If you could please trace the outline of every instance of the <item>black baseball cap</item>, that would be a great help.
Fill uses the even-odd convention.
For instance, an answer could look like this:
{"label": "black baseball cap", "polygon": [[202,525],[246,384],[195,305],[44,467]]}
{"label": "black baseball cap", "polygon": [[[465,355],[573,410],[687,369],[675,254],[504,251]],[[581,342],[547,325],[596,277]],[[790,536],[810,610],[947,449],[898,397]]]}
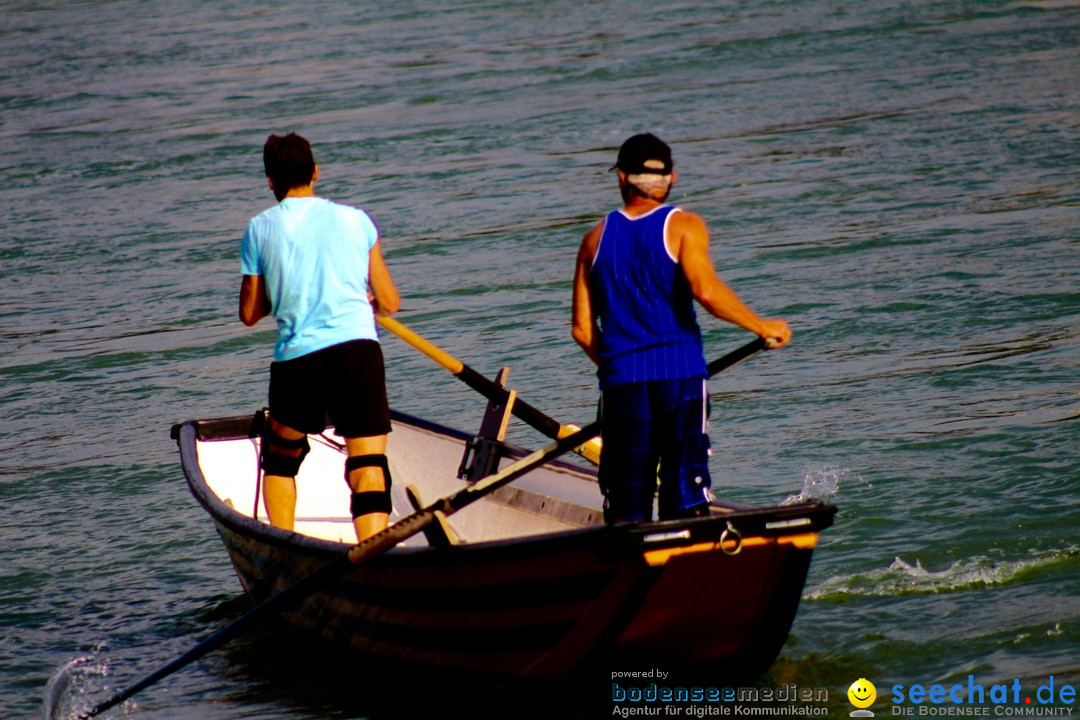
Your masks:
{"label": "black baseball cap", "polygon": [[670,146],[651,133],[645,133],[632,136],[623,143],[618,153],[617,162],[610,170],[621,170],[629,174],[649,174],[666,175],[672,173],[673,163]]}

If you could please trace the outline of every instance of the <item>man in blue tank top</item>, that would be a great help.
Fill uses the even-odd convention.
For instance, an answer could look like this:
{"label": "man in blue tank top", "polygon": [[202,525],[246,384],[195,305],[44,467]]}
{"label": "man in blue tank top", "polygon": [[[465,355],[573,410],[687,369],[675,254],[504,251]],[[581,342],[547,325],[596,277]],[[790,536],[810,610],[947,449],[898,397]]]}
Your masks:
{"label": "man in blue tank top", "polygon": [[293,530],[297,491],[296,476],[309,447],[307,434],[323,432],[327,417],[346,442],[345,479],[352,489],[351,513],[360,542],[386,527],[391,510],[389,469],[385,454],[390,423],[385,387],[383,358],[375,325],[375,312],[393,313],[399,308],[400,298],[381,255],[378,230],[364,211],[316,197],[313,189],[319,173],[308,141],[292,132],[284,136],[271,135],[264,146],[264,164],[269,186],[279,203],[250,220],[241,247],[242,282],[239,300],[239,318],[249,327],[271,314],[278,323],[278,337],[270,370],[269,420],[262,432],[260,457],[264,504],[272,525]]}
{"label": "man in blue tank top", "polygon": [[669,146],[651,133],[631,136],[620,149],[615,167],[624,204],[587,232],[578,252],[573,293],[573,338],[598,366],[603,434],[599,479],[605,498],[605,519],[609,522],[650,521],[659,478],[659,520],[707,515],[710,497],[707,370],[693,300],[714,316],[765,338],[772,349],[789,343],[792,331],[783,319],[763,319],[746,306],[717,275],[709,257],[709,238],[705,222],[697,215],[665,203],[676,177]]}

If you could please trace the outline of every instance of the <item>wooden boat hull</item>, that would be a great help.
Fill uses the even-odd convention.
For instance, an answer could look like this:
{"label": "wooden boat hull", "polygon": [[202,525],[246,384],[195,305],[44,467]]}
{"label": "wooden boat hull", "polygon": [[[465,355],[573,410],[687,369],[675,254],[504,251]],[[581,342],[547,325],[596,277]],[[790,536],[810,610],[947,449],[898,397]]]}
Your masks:
{"label": "wooden boat hull", "polygon": [[[819,530],[831,525],[835,508],[822,503],[731,512],[693,520],[612,527],[596,524],[576,529],[444,547],[399,547],[361,566],[285,614],[287,620],[300,628],[373,655],[426,664],[537,678],[558,678],[601,665],[627,668],[724,665],[744,673],[763,671],[775,660],[793,622]],[[258,603],[343,552],[348,545],[281,531],[233,509],[209,488],[199,464],[199,444],[217,439],[246,436],[243,417],[221,421],[184,423],[176,431],[183,467],[193,494],[211,515],[245,590]],[[428,423],[394,413],[398,426]],[[466,435],[438,427],[436,431],[461,443]]]}

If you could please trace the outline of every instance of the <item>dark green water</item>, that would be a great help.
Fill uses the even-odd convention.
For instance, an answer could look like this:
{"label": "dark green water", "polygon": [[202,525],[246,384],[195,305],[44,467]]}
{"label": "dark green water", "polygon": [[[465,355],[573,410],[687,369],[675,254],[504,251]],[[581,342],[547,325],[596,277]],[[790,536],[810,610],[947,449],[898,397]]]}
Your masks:
{"label": "dark green water", "polygon": [[[820,544],[789,644],[763,684],[829,688],[836,717],[847,717],[847,685],[866,676],[884,698],[893,684],[979,682],[1080,684],[1080,6],[1073,2],[770,0],[660,5],[611,1],[276,4],[173,2],[0,2],[0,706],[5,717],[41,717],[44,685],[65,662],[84,657],[74,692],[123,686],[247,610],[220,543],[184,486],[168,427],[184,419],[250,412],[263,404],[273,327],[246,330],[235,318],[240,236],[247,219],[273,202],[261,173],[260,145],[268,133],[295,129],[311,139],[322,167],[321,193],[369,209],[383,231],[386,256],[406,302],[400,319],[485,374],[508,364],[520,395],[565,422],[591,419],[596,393],[590,366],[569,337],[570,276],[579,236],[618,200],[608,168],[625,136],[650,129],[672,143],[680,178],[673,198],[709,221],[719,271],[760,313],[788,317],[797,333],[791,348],[749,362],[713,380],[713,481],[722,495],[758,502],[829,490],[841,513]],[[128,715],[149,720],[380,718],[443,716],[592,717],[575,696],[515,700],[464,683],[437,704],[403,680],[356,668],[356,689],[328,696],[288,642],[264,630],[147,691]],[[483,401],[391,337],[385,341],[391,401],[397,408],[464,428],[477,426]],[[747,340],[737,330],[705,321],[708,354],[718,356]],[[514,425],[511,439],[537,446],[533,431]],[[610,686],[600,678],[582,691],[602,700]]]}

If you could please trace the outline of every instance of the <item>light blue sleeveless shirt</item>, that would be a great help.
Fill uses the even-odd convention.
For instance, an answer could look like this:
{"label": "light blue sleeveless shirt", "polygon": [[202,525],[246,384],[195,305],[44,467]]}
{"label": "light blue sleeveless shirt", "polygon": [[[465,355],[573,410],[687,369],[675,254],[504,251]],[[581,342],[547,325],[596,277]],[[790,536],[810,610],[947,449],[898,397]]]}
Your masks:
{"label": "light blue sleeveless shirt", "polygon": [[608,214],[589,276],[590,298],[600,329],[598,377],[602,388],[633,382],[701,377],[707,377],[702,342],[689,286],[678,262],[669,255],[664,238],[669,217],[679,209],[670,205],[662,205],[643,215],[632,219],[619,209]]}
{"label": "light blue sleeveless shirt", "polygon": [[378,240],[378,231],[369,216],[361,210],[316,197],[287,198],[253,218],[248,225],[242,241],[241,266],[243,275],[263,275],[280,335],[274,349],[274,360],[290,360],[330,346],[358,339],[378,340],[373,310],[368,298],[369,252]]}

